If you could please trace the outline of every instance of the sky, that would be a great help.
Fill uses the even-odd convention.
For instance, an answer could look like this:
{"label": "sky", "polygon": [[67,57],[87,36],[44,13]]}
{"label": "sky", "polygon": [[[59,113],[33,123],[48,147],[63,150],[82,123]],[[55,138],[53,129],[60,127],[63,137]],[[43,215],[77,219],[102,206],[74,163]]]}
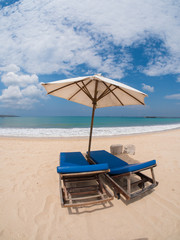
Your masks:
{"label": "sky", "polygon": [[65,116],[74,115],[87,116],[91,115],[91,108],[52,96],[48,96],[40,83],[53,81],[81,76],[87,76],[100,73],[104,76],[123,83],[144,92],[149,96],[145,100],[145,106],[137,106],[115,107],[99,109],[95,115],[104,116],[147,116],[180,117],[180,0],[172,0],[83,0],[0,0],[0,114],[11,114],[21,116]]}

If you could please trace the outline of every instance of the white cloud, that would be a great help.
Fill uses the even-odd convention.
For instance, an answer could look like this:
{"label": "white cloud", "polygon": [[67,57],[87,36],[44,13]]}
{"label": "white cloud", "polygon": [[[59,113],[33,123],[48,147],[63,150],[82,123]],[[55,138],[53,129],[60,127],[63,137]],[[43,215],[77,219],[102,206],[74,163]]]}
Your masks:
{"label": "white cloud", "polygon": [[180,75],[177,79],[177,82],[180,82]]}
{"label": "white cloud", "polygon": [[[90,68],[94,68],[98,72],[103,71],[110,74],[113,72],[115,76],[122,77],[125,70],[131,66],[131,54],[126,51],[124,47],[137,45],[146,41],[150,37],[155,37],[163,42],[164,48],[168,54],[168,58],[161,56],[157,54],[144,70],[144,73],[151,75],[156,75],[172,73],[179,73],[180,53],[179,37],[180,39],[179,13],[180,9],[178,1],[169,1],[157,0],[147,1],[141,0],[137,1],[127,0],[100,1],[94,0],[75,1],[55,0],[25,0],[0,10],[0,19],[1,23],[0,28],[0,60],[1,64],[6,65],[13,63],[19,66],[29,73],[51,73],[56,72],[67,73],[72,71],[77,65],[85,63]],[[122,46],[122,50],[116,56],[112,54],[113,50],[110,48],[113,44]],[[106,56],[105,60],[102,52]]]}
{"label": "white cloud", "polygon": [[154,92],[154,87],[152,86],[147,85],[143,83],[142,84],[143,91],[144,90],[151,92]]}
{"label": "white cloud", "polygon": [[180,93],[176,94],[174,94],[165,96],[166,100],[167,99],[180,100]]}
{"label": "white cloud", "polygon": [[31,85],[25,88],[21,91],[23,96],[25,97],[34,98],[44,98],[44,96],[42,88],[40,84],[38,85]]}
{"label": "white cloud", "polygon": [[[21,72],[16,73],[12,72],[7,72],[9,73],[4,73],[2,76],[2,82],[7,88],[3,89],[1,94],[0,96],[0,100],[1,106],[5,107],[14,108],[28,109],[32,107],[34,103],[39,101],[40,99],[45,97],[45,92],[43,88],[40,84],[37,75],[34,74],[30,75],[26,74],[22,74]],[[10,68],[3,67],[4,72],[5,71]]]}
{"label": "white cloud", "polygon": [[[3,90],[2,93],[1,97],[0,95],[0,100],[5,102],[8,101],[15,101],[17,99],[22,97],[22,94],[19,87],[17,86],[9,86],[8,88]],[[16,104],[16,102],[13,103]]]}
{"label": "white cloud", "polygon": [[160,57],[154,59],[153,61],[149,62],[148,66],[143,70],[144,73],[150,76],[154,76],[165,75],[170,73],[175,74],[180,73],[180,57],[176,57],[172,56],[168,57],[164,57],[160,56]]}
{"label": "white cloud", "polygon": [[0,67],[0,71],[5,72],[15,72],[13,73],[18,72],[20,71],[20,68],[14,64],[10,64],[2,67]]}
{"label": "white cloud", "polygon": [[2,80],[1,80],[4,84],[5,86],[16,85],[22,87],[24,87],[30,84],[37,84],[38,82],[38,76],[34,74],[32,75],[18,74],[11,72],[9,72],[7,73],[2,76]]}

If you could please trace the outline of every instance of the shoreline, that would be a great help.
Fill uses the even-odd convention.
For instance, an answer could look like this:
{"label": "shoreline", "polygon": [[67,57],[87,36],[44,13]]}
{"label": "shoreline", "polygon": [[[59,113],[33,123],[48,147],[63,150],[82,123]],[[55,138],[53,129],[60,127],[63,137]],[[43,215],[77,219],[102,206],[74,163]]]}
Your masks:
{"label": "shoreline", "polygon": [[[35,139],[44,140],[42,139],[53,140],[63,140],[70,139],[68,140],[85,139],[89,139],[89,136],[68,136],[58,137],[58,136],[53,137],[43,136],[45,137],[39,136],[34,136],[36,137],[28,136],[4,136],[0,135],[0,139],[16,139],[14,138],[21,139],[31,139],[31,140]],[[106,138],[118,138],[127,136],[145,135],[154,134],[164,132],[180,130],[180,127],[176,127],[178,128],[168,129],[160,130],[148,132],[134,133],[124,134],[116,135],[112,135],[96,136],[92,136],[94,140],[95,139],[101,138],[99,139]]]}
{"label": "shoreline", "polygon": [[[26,120],[23,117],[22,119],[18,118],[12,121],[10,117],[7,121],[0,121],[0,136],[11,137],[35,137],[39,138],[44,137],[52,138],[81,137],[88,137],[90,130],[90,124],[89,119],[87,122],[87,117],[83,118],[78,116],[73,118],[65,117],[47,117],[43,118],[37,117],[27,117]],[[162,131],[167,129],[171,129],[180,128],[180,121],[174,118],[170,118],[167,121],[166,118],[156,118],[128,117],[100,117],[96,116],[96,122],[94,122],[93,136],[103,136],[101,137],[114,136],[129,135],[133,134]]]}

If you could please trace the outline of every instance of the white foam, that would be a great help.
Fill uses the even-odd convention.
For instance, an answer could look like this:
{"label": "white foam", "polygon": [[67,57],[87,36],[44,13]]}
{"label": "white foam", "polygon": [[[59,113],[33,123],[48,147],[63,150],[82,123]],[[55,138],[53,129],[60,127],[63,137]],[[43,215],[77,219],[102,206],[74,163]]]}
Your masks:
{"label": "white foam", "polygon": [[[89,128],[74,128],[70,129],[56,128],[0,128],[0,136],[13,137],[85,137],[89,136],[89,132],[90,132]],[[170,125],[165,125],[145,126],[123,127],[116,127],[98,128],[94,128],[93,131],[93,136],[105,136],[122,135],[153,132],[173,129],[180,128],[180,124],[172,124]]]}

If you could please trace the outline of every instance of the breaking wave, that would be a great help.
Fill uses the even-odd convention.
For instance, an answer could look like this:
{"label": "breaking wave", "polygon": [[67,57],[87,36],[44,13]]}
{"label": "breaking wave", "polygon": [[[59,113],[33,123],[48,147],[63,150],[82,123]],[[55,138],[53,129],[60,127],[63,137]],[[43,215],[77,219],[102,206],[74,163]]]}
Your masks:
{"label": "breaking wave", "polygon": [[[89,128],[58,128],[0,128],[0,136],[13,137],[85,137],[89,136],[89,132],[90,132]],[[114,136],[123,135],[136,134],[153,132],[162,131],[180,128],[180,124],[172,124],[168,125],[161,125],[145,126],[141,126],[119,127],[114,127],[94,128],[93,131],[93,136]]]}

